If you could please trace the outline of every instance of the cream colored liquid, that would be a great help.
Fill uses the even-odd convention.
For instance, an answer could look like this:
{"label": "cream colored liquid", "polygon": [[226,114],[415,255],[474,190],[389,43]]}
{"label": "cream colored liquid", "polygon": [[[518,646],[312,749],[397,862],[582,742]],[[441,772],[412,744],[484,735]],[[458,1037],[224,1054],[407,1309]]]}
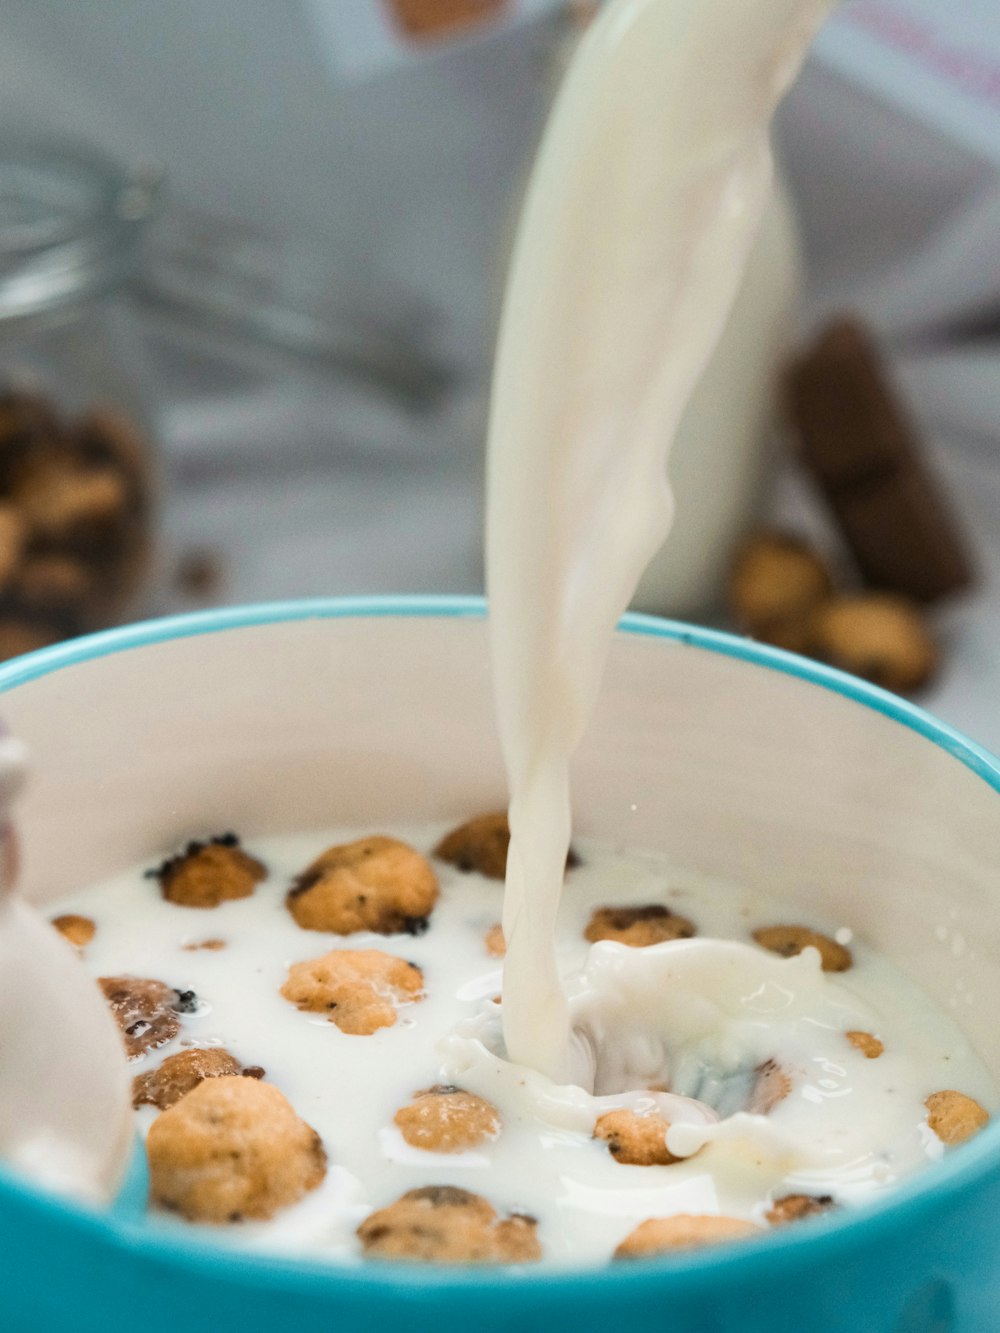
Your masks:
{"label": "cream colored liquid", "polygon": [[510,1058],[562,1082],[571,1069],[571,1024],[556,959],[553,930],[570,830],[570,762],[596,701],[613,629],[670,525],[671,499],[665,476],[665,457],[686,403],[719,337],[768,197],[771,176],[768,124],[831,0],[611,0],[583,39],[556,103],[529,187],[509,276],[495,372],[489,439],[487,570],[497,710],[510,791],[511,840],[503,919],[508,948],[504,980],[504,1038]]}

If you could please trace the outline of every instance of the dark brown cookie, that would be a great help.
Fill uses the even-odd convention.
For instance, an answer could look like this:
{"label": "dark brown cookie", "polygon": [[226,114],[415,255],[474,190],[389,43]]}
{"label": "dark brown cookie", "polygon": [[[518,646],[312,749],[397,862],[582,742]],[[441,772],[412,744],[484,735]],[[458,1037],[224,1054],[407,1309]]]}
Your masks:
{"label": "dark brown cookie", "polygon": [[304,1011],[322,1013],[343,1032],[353,1035],[369,1035],[396,1022],[398,1005],[423,999],[423,978],[421,970],[416,965],[378,950],[335,950],[315,959],[293,965],[281,990],[283,996]]}
{"label": "dark brown cookie", "polygon": [[429,1186],[408,1191],[393,1203],[372,1213],[360,1226],[357,1233],[367,1258],[447,1263],[520,1263],[537,1261],[541,1256],[535,1219],[517,1213],[501,1220],[492,1205],[480,1196],[452,1186]]}
{"label": "dark brown cookie", "polygon": [[243,851],[235,834],[227,833],[204,841],[193,841],[179,854],[164,861],[160,866],[146,872],[147,877],[158,879],[165,899],[181,906],[203,909],[217,908],[223,901],[245,898],[252,894],[257,884],[266,877],[267,869],[261,862]]}
{"label": "dark brown cookie", "polygon": [[690,920],[673,912],[660,903],[634,906],[606,906],[595,909],[584,931],[585,938],[591,942],[611,940],[633,947],[646,947],[671,940],[691,938],[696,934],[696,928]]}
{"label": "dark brown cookie", "polygon": [[424,932],[439,892],[437,877],[427,858],[405,843],[389,837],[375,836],[326,849],[297,879],[287,897],[287,908],[301,928],[344,935],[364,931],[386,934]]}
{"label": "dark brown cookie", "polygon": [[592,1137],[605,1141],[613,1158],[622,1164],[639,1166],[668,1165],[680,1160],[667,1149],[666,1138],[669,1123],[659,1114],[639,1115],[631,1110],[622,1108],[603,1114],[596,1122]]}
{"label": "dark brown cookie", "polygon": [[146,1140],[152,1202],[192,1221],[220,1224],[265,1219],[295,1202],[321,1183],[326,1173],[326,1154],[318,1134],[299,1117],[277,1088],[250,1078],[220,1077],[205,1079],[155,1119]]}
{"label": "dark brown cookie", "polygon": [[394,1122],[409,1145],[426,1151],[449,1153],[465,1151],[495,1139],[500,1132],[501,1120],[496,1108],[485,1099],[450,1085],[437,1085],[413,1095],[415,1100],[395,1113]]}
{"label": "dark brown cookie", "polygon": [[122,1031],[128,1058],[133,1059],[172,1040],[180,1031],[180,1013],[192,1012],[198,1001],[191,991],[179,991],[159,980],[122,976],[98,978],[98,982],[114,1017]]}
{"label": "dark brown cookie", "polygon": [[462,872],[476,872],[490,878],[504,881],[510,836],[507,812],[501,811],[477,816],[449,832],[434,849],[434,856],[456,866]]}
{"label": "dark brown cookie", "polygon": [[799,955],[806,947],[816,948],[821,956],[823,970],[837,972],[848,970],[852,966],[853,960],[850,951],[831,938],[804,926],[798,925],[781,925],[757,929],[753,933],[754,940],[765,949],[787,958]]}
{"label": "dark brown cookie", "polygon": [[973,580],[972,565],[960,530],[924,454],[923,447],[889,379],[872,335],[857,320],[846,318],[832,322],[790,372],[788,386],[789,407],[801,458],[822,493],[867,585],[927,602],[967,588]]}

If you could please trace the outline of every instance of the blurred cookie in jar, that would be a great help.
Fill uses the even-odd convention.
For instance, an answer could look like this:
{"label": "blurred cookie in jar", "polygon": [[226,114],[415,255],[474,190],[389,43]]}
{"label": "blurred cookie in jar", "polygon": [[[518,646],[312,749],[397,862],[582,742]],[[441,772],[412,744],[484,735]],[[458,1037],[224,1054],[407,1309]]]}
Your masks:
{"label": "blurred cookie in jar", "polygon": [[64,417],[50,397],[13,386],[0,391],[0,657],[6,658],[118,621],[125,613],[143,584],[149,563],[153,501],[153,467],[150,445],[132,420],[117,408],[95,406],[76,418]]}

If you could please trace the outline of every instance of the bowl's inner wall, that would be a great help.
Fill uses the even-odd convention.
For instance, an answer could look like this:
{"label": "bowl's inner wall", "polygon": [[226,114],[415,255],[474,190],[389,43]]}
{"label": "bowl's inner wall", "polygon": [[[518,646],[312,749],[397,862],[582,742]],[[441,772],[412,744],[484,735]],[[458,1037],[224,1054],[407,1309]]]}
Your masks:
{"label": "bowl's inner wall", "polygon": [[[19,813],[25,851],[24,892],[42,904],[139,860],[152,860],[192,836],[233,828],[244,837],[345,823],[374,831],[397,822],[456,819],[505,804],[505,787],[492,713],[484,621],[460,618],[378,617],[291,621],[208,633],[138,647],[56,671],[5,693],[0,707],[9,726],[32,747],[32,779]],[[767,668],[668,640],[621,633],[614,647],[599,712],[576,765],[574,805],[579,832],[669,851],[679,863],[794,899],[804,922],[813,914],[849,925],[923,983],[955,1016],[995,1075],[1000,1073],[994,1016],[1000,1002],[1000,794],[945,750],[897,722],[826,689]]]}

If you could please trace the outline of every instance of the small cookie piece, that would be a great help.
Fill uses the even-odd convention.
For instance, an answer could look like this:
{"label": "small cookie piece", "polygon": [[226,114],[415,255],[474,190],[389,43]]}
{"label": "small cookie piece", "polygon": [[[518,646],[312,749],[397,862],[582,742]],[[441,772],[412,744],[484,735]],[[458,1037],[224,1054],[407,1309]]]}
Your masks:
{"label": "small cookie piece", "polygon": [[492,957],[503,958],[506,953],[506,944],[501,923],[495,923],[487,932],[484,940],[487,953]]}
{"label": "small cookie piece", "polygon": [[486,1100],[452,1085],[434,1085],[428,1089],[415,1093],[413,1102],[399,1109],[393,1118],[407,1144],[424,1151],[447,1153],[461,1152],[495,1139],[500,1132],[501,1120],[497,1109]]}
{"label": "small cookie piece", "polygon": [[591,942],[610,940],[632,947],[647,947],[671,940],[691,938],[696,934],[696,928],[690,920],[673,912],[662,904],[650,904],[638,906],[606,906],[595,909],[584,931],[585,938]]}
{"label": "small cookie piece", "polygon": [[802,925],[780,925],[760,928],[753,932],[753,939],[764,948],[786,958],[797,956],[807,947],[815,948],[821,955],[822,970],[837,972],[846,971],[853,965],[853,959],[849,950],[831,938]]}
{"label": "small cookie piece", "polygon": [[740,630],[777,646],[800,652],[806,651],[808,643],[808,626],[811,615],[831,594],[832,580],[826,564],[815,550],[798,538],[778,533],[761,533],[750,540],[738,554],[731,571],[728,591],[731,611]]}
{"label": "small cookie piece", "polygon": [[463,873],[477,872],[487,877],[503,881],[506,873],[506,863],[510,837],[507,811],[501,811],[477,816],[449,832],[434,849],[434,856],[456,866]]}
{"label": "small cookie piece", "polygon": [[301,928],[344,935],[368,930],[382,934],[406,933],[416,935],[425,931],[439,892],[437,877],[428,859],[404,842],[386,836],[374,836],[327,849],[295,881],[285,900],[291,914]]}
{"label": "small cookie piece", "polygon": [[755,1070],[755,1080],[747,1101],[745,1109],[750,1114],[767,1115],[790,1094],[792,1087],[791,1078],[773,1058],[761,1063]]}
{"label": "small cookie piece", "polygon": [[192,1221],[217,1224],[266,1219],[295,1202],[321,1183],[326,1173],[326,1154],[318,1134],[301,1119],[277,1087],[248,1078],[216,1077],[202,1081],[154,1121],[146,1139],[151,1201]]}
{"label": "small cookie piece", "polygon": [[626,1236],[614,1252],[614,1259],[630,1259],[677,1249],[698,1247],[763,1234],[762,1229],[750,1222],[725,1216],[678,1214],[670,1217],[647,1219]]}
{"label": "small cookie piece", "polygon": [[874,1059],[880,1057],[884,1051],[884,1043],[872,1034],[859,1030],[849,1030],[845,1034],[848,1041],[868,1059]]}
{"label": "small cookie piece", "polygon": [[608,1112],[597,1119],[592,1137],[605,1141],[612,1156],[619,1163],[639,1166],[668,1165],[680,1160],[667,1149],[666,1139],[669,1123],[659,1114],[639,1115],[629,1109],[622,1108]]}
{"label": "small cookie piece", "polygon": [[423,974],[417,965],[378,950],[334,950],[320,957],[293,965],[280,993],[303,1011],[322,1013],[343,1032],[354,1035],[369,1035],[381,1028],[395,1025],[398,1004],[417,1001],[423,998]]}
{"label": "small cookie piece", "polygon": [[520,1263],[537,1261],[542,1255],[536,1232],[537,1220],[519,1213],[500,1220],[495,1209],[482,1197],[460,1188],[432,1185],[408,1191],[393,1203],[372,1213],[358,1228],[357,1233],[367,1258],[449,1263]]}
{"label": "small cookie piece", "polygon": [[183,852],[164,861],[160,866],[145,872],[146,876],[159,880],[164,899],[181,906],[203,909],[217,908],[223,901],[246,898],[252,894],[257,884],[267,876],[267,869],[260,861],[246,853],[241,847],[236,834],[226,833],[207,840],[189,842]]}
{"label": "small cookie piece", "polygon": [[828,1212],[838,1207],[837,1203],[831,1195],[811,1196],[800,1194],[790,1194],[775,1200],[765,1215],[767,1221],[773,1226],[783,1225]]}
{"label": "small cookie piece", "polygon": [[220,951],[226,947],[226,941],[220,938],[213,937],[200,941],[188,943],[181,946],[185,951]]}
{"label": "small cookie piece", "polygon": [[163,1110],[173,1105],[207,1078],[240,1076],[243,1071],[238,1061],[224,1048],[190,1048],[167,1057],[157,1069],[138,1075],[133,1081],[133,1107],[149,1103]]}
{"label": "small cookie piece", "polygon": [[81,952],[94,936],[96,932],[96,923],[90,918],[76,914],[63,914],[52,920],[51,924],[58,931]]}
{"label": "small cookie piece", "polygon": [[98,982],[114,1017],[122,1031],[128,1058],[133,1059],[172,1040],[180,1030],[179,1012],[190,1012],[197,1002],[192,991],[181,992],[161,981],[128,976],[100,977]]}
{"label": "small cookie piece", "polygon": [[943,1090],[930,1095],[924,1104],[928,1111],[927,1124],[943,1143],[950,1146],[960,1144],[976,1134],[988,1123],[990,1116],[978,1102],[964,1094],[953,1090]]}
{"label": "small cookie piece", "polygon": [[878,593],[842,595],[831,599],[817,611],[810,622],[808,651],[825,662],[897,693],[911,693],[928,684],[938,669],[940,653],[926,621],[913,604],[898,596]]}

